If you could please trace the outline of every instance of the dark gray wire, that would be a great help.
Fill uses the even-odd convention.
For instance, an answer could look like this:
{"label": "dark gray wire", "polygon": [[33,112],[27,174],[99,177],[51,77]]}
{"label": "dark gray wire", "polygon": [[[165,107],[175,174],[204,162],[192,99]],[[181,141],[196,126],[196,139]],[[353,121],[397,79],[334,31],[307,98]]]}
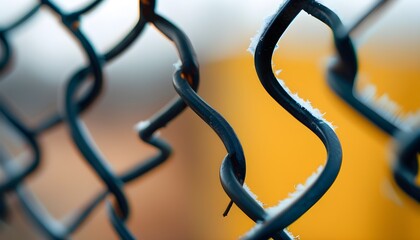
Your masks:
{"label": "dark gray wire", "polygon": [[[55,239],[62,239],[75,230],[84,220],[99,202],[105,197],[107,192],[102,193],[90,203],[74,218],[75,220],[69,224],[68,230],[57,231],[57,222],[46,213],[40,211],[41,207],[31,200],[30,194],[22,187],[18,187],[17,191],[24,208],[32,218],[37,225],[42,228],[49,237]],[[84,79],[92,70],[97,79],[102,79],[102,70],[98,71],[94,69],[101,69],[100,59],[94,51],[90,44],[74,23],[78,20],[78,16],[90,10],[101,1],[95,1],[90,5],[83,9],[73,14],[62,16],[62,20],[65,25],[80,41],[81,45],[87,50],[87,54],[92,63],[90,67],[82,69],[74,75],[73,79]],[[140,20],[131,32],[116,46],[104,55],[104,59],[108,61],[123,52],[137,37],[142,31],[146,21]],[[151,159],[141,166],[136,167],[127,172],[124,181],[132,181],[138,175],[140,175],[153,168],[156,164],[154,161],[158,162],[169,155],[167,150],[168,146],[163,143],[156,143],[164,150],[155,157]],[[94,84],[89,93],[95,92],[81,101],[81,108],[85,107],[96,98],[97,93],[99,93],[100,87]],[[35,134],[31,132],[32,136],[44,132],[53,125],[58,123],[62,120],[56,117],[54,121],[48,121],[54,124],[45,123],[43,128],[34,131]],[[49,1],[43,1],[43,3],[52,8],[57,13],[62,14],[61,10]],[[64,230],[64,227],[59,228]]]}
{"label": "dark gray wire", "polygon": [[348,41],[350,33],[359,26],[371,16],[385,6],[388,1],[386,0],[380,0],[358,19],[355,24],[347,29],[343,25],[341,28],[334,36],[334,41],[337,52],[337,57],[333,60],[328,68],[327,75],[327,80],[330,88],[348,104],[372,122],[386,133],[392,136],[401,131],[400,127],[389,120],[380,115],[377,111],[360,100],[355,94],[354,88],[356,83],[356,79],[358,70],[358,62],[355,50],[351,53],[346,52],[346,48],[341,47],[347,44],[346,41]]}
{"label": "dark gray wire", "polygon": [[[340,143],[334,131],[324,122],[315,117],[306,109],[296,102],[278,82],[273,72],[271,61],[276,44],[297,15],[303,10],[324,23],[330,27],[334,34],[341,26],[341,22],[334,12],[315,1],[311,0],[289,0],[279,9],[262,34],[258,42],[255,52],[255,67],[261,83],[265,89],[275,101],[318,136],[323,143],[327,151],[327,155],[326,164],[323,170],[311,186],[310,186],[292,203],[283,210],[263,221],[259,227],[242,238],[248,240],[268,239],[276,232],[287,227],[313,206],[326,192],[334,182],[340,170],[342,158],[342,152]],[[351,51],[352,47],[351,42],[347,42],[351,44],[344,46]]]}
{"label": "dark gray wire", "polygon": [[416,183],[416,179],[419,174],[419,168],[418,157],[417,157],[420,153],[420,128],[416,128],[413,132],[405,133],[401,132],[397,137],[396,140],[396,148],[393,166],[393,175],[396,182],[399,187],[409,196],[418,203],[420,203],[420,186]]}
{"label": "dark gray wire", "polygon": [[[220,177],[223,188],[232,200],[225,213],[226,215],[233,202],[253,220],[263,222],[259,229],[244,239],[266,239],[270,237],[277,239],[292,239],[284,229],[298,218],[320,199],[335,180],[341,165],[341,147],[336,135],[325,123],[314,117],[305,109],[299,106],[278,84],[271,68],[271,59],[275,45],[288,26],[300,11],[304,10],[332,28],[341,65],[336,65],[334,70],[341,70],[340,75],[353,76],[357,71],[357,60],[352,43],[348,36],[363,20],[357,22],[344,34],[341,22],[333,12],[313,0],[289,0],[284,4],[261,37],[255,53],[255,65],[262,84],[270,95],[281,105],[319,137],[327,149],[327,162],[324,170],[312,186],[290,206],[274,217],[269,217],[265,211],[243,188],[246,170],[245,159],[242,147],[233,129],[224,118],[197,95],[199,76],[198,64],[194,51],[188,38],[180,29],[163,17],[155,13],[156,2],[152,0],[140,0],[140,18],[134,29],[116,46],[104,55],[99,55],[79,28],[80,16],[92,10],[102,1],[95,0],[83,8],[72,13],[65,13],[56,5],[48,0],[41,0],[40,4],[48,7],[59,16],[66,27],[76,38],[86,52],[90,65],[81,69],[74,74],[67,86],[66,91],[64,120],[68,123],[75,143],[87,161],[108,187],[96,195],[65,224],[58,222],[42,209],[33,196],[20,184],[27,175],[10,183],[8,189],[16,189],[18,197],[27,213],[47,236],[53,239],[65,239],[78,228],[97,206],[110,193],[116,197],[116,207],[108,199],[106,207],[112,224],[121,239],[135,239],[125,224],[129,211],[128,203],[123,191],[124,184],[129,182],[150,171],[167,160],[171,153],[171,147],[165,142],[153,134],[171,121],[189,106],[217,133],[225,146],[228,153],[221,164]],[[175,45],[182,63],[181,68],[175,72],[173,81],[176,91],[180,95],[159,112],[150,118],[149,124],[139,129],[139,137],[160,151],[143,163],[139,164],[119,175],[115,174],[100,155],[84,130],[79,115],[92,104],[99,95],[103,84],[102,69],[104,64],[120,54],[136,39],[147,23],[152,24]],[[56,114],[44,121],[32,130],[28,128],[29,137],[25,135],[25,127],[19,120],[13,121],[13,115],[0,106],[0,111],[8,120],[12,117],[10,122],[28,142],[31,137],[35,143],[31,148],[36,158],[38,146],[35,138],[63,121],[63,116]],[[89,74],[95,76],[86,94],[79,99],[75,96],[79,89],[85,82]],[[10,59],[11,54],[8,42],[0,30],[0,41],[5,50],[6,59]],[[5,163],[0,156],[0,162],[13,180],[11,164]],[[7,65],[8,61],[0,60],[0,67]],[[28,19],[36,10],[25,15]],[[25,19],[17,23],[15,27],[26,21]],[[0,197],[3,189],[0,184]],[[41,156],[38,152],[38,163]]]}
{"label": "dark gray wire", "polygon": [[[148,22],[155,25],[159,31],[175,43],[176,47],[181,50],[179,52],[182,63],[182,68],[184,72],[189,78],[194,88],[198,89],[198,65],[195,54],[188,39],[184,33],[182,32],[171,23],[154,12],[156,3],[153,1],[140,1],[140,15]],[[168,123],[185,110],[186,105],[180,98],[176,98],[160,111],[153,116],[152,116],[147,125],[143,126],[139,129],[139,133],[142,140],[162,150],[162,141],[154,137],[153,133]],[[124,219],[118,216],[109,202],[107,204],[108,214],[111,220],[111,223],[121,239],[133,239],[134,237],[124,223]]]}
{"label": "dark gray wire", "polygon": [[12,48],[9,43],[9,41],[7,38],[7,34],[13,30],[26,22],[40,9],[41,5],[42,4],[37,4],[33,7],[14,22],[8,26],[6,27],[0,27],[0,40],[3,51],[3,55],[0,60],[0,73],[5,71],[6,67],[10,64],[12,55]]}
{"label": "dark gray wire", "polygon": [[[399,126],[390,120],[379,114],[377,110],[363,102],[355,93],[354,89],[358,70],[356,53],[352,54],[350,59],[350,55],[344,52],[342,47],[351,32],[358,27],[374,14],[384,7],[389,0],[380,0],[358,19],[354,25],[346,29],[342,26],[342,31],[335,35],[335,45],[337,49],[337,56],[329,67],[327,74],[328,84],[336,94],[359,113],[366,118],[376,126],[392,137],[399,139],[397,136],[406,134],[409,135],[412,133],[407,133]],[[419,202],[419,187],[413,179],[418,173],[418,164],[415,157],[400,156],[396,158],[396,163],[392,169],[394,178],[398,186],[414,200]],[[401,145],[408,144],[402,141]],[[417,129],[412,130],[417,132]]]}

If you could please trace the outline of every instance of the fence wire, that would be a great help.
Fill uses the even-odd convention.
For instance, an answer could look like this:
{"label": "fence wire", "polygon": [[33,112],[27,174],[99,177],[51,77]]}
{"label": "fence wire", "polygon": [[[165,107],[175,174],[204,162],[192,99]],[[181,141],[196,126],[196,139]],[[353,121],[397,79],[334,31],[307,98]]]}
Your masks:
{"label": "fence wire", "polygon": [[[295,238],[285,229],[321,199],[334,182],[340,170],[342,155],[340,143],[333,129],[325,122],[291,96],[287,88],[278,82],[273,73],[271,61],[276,45],[285,31],[301,11],[305,11],[331,28],[337,54],[336,61],[329,67],[327,80],[333,90],[352,106],[389,134],[394,134],[402,131],[362,103],[353,93],[353,86],[357,72],[357,53],[349,34],[387,1],[380,1],[358,19],[353,26],[345,27],[335,12],[314,0],[289,0],[284,3],[262,32],[255,50],[255,68],[262,85],[271,97],[299,121],[318,136],[327,150],[327,157],[325,166],[316,179],[298,197],[274,214],[269,214],[244,187],[246,168],[245,156],[240,142],[234,130],[226,120],[197,94],[199,82],[199,65],[192,45],[187,35],[170,21],[155,11],[156,0],[139,0],[140,15],[136,24],[118,43],[105,53],[99,53],[80,27],[82,19],[104,1],[93,1],[80,9],[72,12],[64,12],[60,6],[49,0],[42,0],[9,26],[0,29],[0,39],[3,52],[0,63],[0,72],[5,74],[13,56],[13,48],[8,38],[8,34],[27,22],[42,8],[50,9],[61,22],[62,27],[72,34],[88,60],[88,65],[77,70],[67,81],[64,96],[64,114],[56,113],[42,121],[38,126],[30,127],[16,115],[5,98],[0,98],[0,113],[8,123],[11,130],[26,142],[31,151],[31,159],[24,165],[12,157],[5,146],[0,146],[0,164],[7,177],[0,183],[0,216],[5,220],[9,211],[5,199],[7,193],[15,193],[27,216],[45,236],[51,239],[67,239],[80,228],[93,211],[102,201],[106,201],[106,206],[109,219],[120,239],[136,239],[125,224],[130,214],[130,206],[123,186],[151,171],[170,157],[172,149],[170,145],[154,133],[169,123],[189,106],[201,119],[215,131],[226,148],[227,154],[221,163],[220,178],[224,190],[231,200],[224,214],[226,216],[234,203],[257,225],[242,239],[291,239]],[[148,120],[139,122],[136,128],[140,139],[159,150],[156,155],[118,174],[111,169],[108,162],[99,152],[80,118],[82,114],[92,107],[102,91],[104,83],[103,72],[106,65],[116,57],[124,53],[141,35],[146,25],[154,25],[162,35],[174,45],[181,63],[173,75],[173,84],[178,95],[165,107]],[[93,195],[90,201],[83,206],[70,212],[68,220],[63,222],[53,218],[25,186],[24,181],[38,169],[43,157],[38,138],[59,124],[66,124],[76,147],[92,170],[103,182],[105,189]],[[419,136],[418,131],[414,133],[404,133],[396,157],[398,161],[394,168],[394,175],[398,184],[415,199],[419,200],[419,189],[415,182],[415,178],[418,173],[418,165],[416,157],[419,146]],[[80,91],[85,84],[89,85],[86,91]]]}

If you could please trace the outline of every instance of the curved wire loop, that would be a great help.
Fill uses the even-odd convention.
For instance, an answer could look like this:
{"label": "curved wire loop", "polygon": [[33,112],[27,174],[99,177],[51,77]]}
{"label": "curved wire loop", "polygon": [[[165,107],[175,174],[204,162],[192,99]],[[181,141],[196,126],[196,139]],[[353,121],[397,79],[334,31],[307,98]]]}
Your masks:
{"label": "curved wire loop", "polygon": [[396,182],[400,188],[414,200],[418,203],[420,203],[420,186],[416,183],[416,179],[419,174],[419,167],[418,158],[420,151],[420,128],[416,128],[413,132],[407,133],[401,133],[397,138],[396,145],[397,143],[397,149],[395,155],[395,159],[393,167],[393,175]]}
{"label": "curved wire loop", "polygon": [[[336,14],[324,6],[317,2],[312,0],[289,0],[280,8],[263,32],[258,42],[255,53],[255,68],[261,83],[265,89],[273,99],[303,124],[318,136],[325,146],[327,153],[326,165],[315,181],[305,189],[303,193],[282,210],[276,214],[272,215],[265,214],[264,216],[253,230],[243,237],[243,239],[267,239],[271,237],[280,230],[284,229],[296,220],[313,206],[326,192],[334,182],[340,170],[342,158],[342,152],[340,143],[333,129],[322,120],[313,115],[306,108],[302,106],[281,86],[273,73],[271,60],[277,43],[288,27],[300,12],[303,10],[330,27],[335,35],[342,25],[340,20]],[[226,189],[232,188],[230,192],[242,190],[239,184],[235,182],[229,169],[231,166],[225,160],[221,170],[221,178],[224,183]],[[348,37],[341,42],[340,49],[344,55],[345,59],[352,59],[354,54],[353,45]],[[241,197],[236,196],[240,202]],[[244,210],[248,210],[244,206]]]}
{"label": "curved wire loop", "polygon": [[3,50],[3,54],[0,59],[0,73],[2,73],[10,63],[11,62],[11,58],[13,54],[13,50],[7,38],[7,34],[16,28],[23,24],[33,16],[40,9],[41,5],[42,4],[37,4],[19,18],[13,22],[13,23],[6,27],[0,27],[0,37],[1,47]]}
{"label": "curved wire loop", "polygon": [[327,80],[330,87],[334,92],[348,104],[362,115],[364,116],[382,130],[392,136],[402,130],[402,129],[389,119],[386,118],[373,108],[365,103],[356,95],[354,89],[358,70],[357,59],[357,55],[355,54],[353,59],[349,60],[344,58],[346,56],[341,53],[340,46],[343,40],[349,38],[349,34],[360,25],[360,24],[371,16],[388,2],[390,0],[380,0],[368,11],[362,16],[359,19],[355,24],[347,29],[343,27],[338,34],[334,36],[335,46],[337,49],[338,56],[333,60],[328,68],[327,75]]}
{"label": "curved wire loop", "polygon": [[[376,126],[392,137],[408,134],[407,130],[398,125],[379,113],[378,111],[362,101],[355,93],[354,87],[358,70],[356,53],[351,61],[344,59],[345,54],[341,53],[340,49],[343,39],[347,38],[353,30],[374,13],[384,6],[390,0],[380,0],[374,5],[363,15],[359,19],[354,26],[348,28],[347,30],[343,27],[341,32],[335,38],[335,45],[337,49],[338,56],[332,62],[328,69],[327,76],[328,83],[332,90],[355,110],[369,120]],[[415,156],[410,158],[399,156],[393,168],[393,175],[398,186],[412,198],[418,202],[419,198],[418,187],[413,179],[418,173],[418,164]],[[409,143],[403,142],[398,144],[405,146]],[[414,129],[413,131],[418,131]]]}
{"label": "curved wire loop", "polygon": [[[47,7],[60,17],[63,24],[72,35],[76,38],[83,49],[89,61],[89,66],[81,69],[72,77],[83,80],[87,78],[89,74],[94,77],[93,83],[82,97],[77,101],[78,111],[82,112],[88,108],[100,94],[101,86],[95,83],[103,82],[102,64],[107,60],[97,54],[92,45],[80,29],[80,17],[90,11],[104,0],[97,0],[93,1],[81,9],[75,11],[70,13],[66,13],[58,6],[49,0],[39,0],[42,5]],[[59,113],[55,113],[45,120],[38,126],[34,127],[34,132],[39,134],[57,125],[63,121],[63,115]]]}

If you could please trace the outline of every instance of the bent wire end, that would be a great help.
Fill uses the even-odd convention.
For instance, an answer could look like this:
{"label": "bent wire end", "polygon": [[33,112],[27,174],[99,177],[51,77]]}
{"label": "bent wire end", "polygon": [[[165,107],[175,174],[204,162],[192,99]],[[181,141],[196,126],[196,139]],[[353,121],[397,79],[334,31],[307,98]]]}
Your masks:
{"label": "bent wire end", "polygon": [[[197,95],[197,91],[199,79],[198,63],[190,41],[183,32],[170,22],[151,11],[146,8],[144,12],[149,16],[149,19],[153,19],[153,24],[166,36],[173,42],[178,50],[181,64],[174,74],[173,82],[175,89],[181,98],[184,104],[186,104],[210,126],[222,140],[228,153],[227,158],[232,165],[231,172],[234,176],[234,181],[240,185],[244,184],[246,168],[242,147],[233,130],[226,120]],[[241,209],[244,204],[242,199],[233,199],[230,195],[231,201],[224,213],[226,216],[234,201]],[[259,211],[259,215],[254,219],[263,218],[263,212]],[[252,199],[250,204],[258,205]],[[154,3],[149,6],[154,6]]]}
{"label": "bent wire end", "polygon": [[[244,190],[242,186],[244,183],[246,171],[245,157],[240,143],[234,131],[227,121],[216,111],[202,99],[197,94],[184,77],[181,70],[179,70],[175,74],[173,80],[176,91],[191,109],[205,122],[213,129],[222,141],[228,153],[222,162],[220,170],[220,180],[225,191],[231,200],[247,215],[256,222],[264,220],[266,215],[261,206]],[[276,235],[277,239],[290,239],[283,237],[286,235],[282,232]],[[228,207],[232,206],[230,203]]]}

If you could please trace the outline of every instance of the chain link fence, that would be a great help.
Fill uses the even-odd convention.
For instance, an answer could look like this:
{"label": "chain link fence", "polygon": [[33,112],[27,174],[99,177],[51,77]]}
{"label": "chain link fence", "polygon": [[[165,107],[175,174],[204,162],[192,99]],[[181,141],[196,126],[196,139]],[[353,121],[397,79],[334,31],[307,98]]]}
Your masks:
{"label": "chain link fence", "polygon": [[[13,107],[13,103],[5,95],[0,98],[0,111],[3,120],[0,162],[3,174],[3,178],[0,184],[0,215],[5,222],[9,217],[11,207],[6,198],[13,194],[25,212],[25,216],[44,237],[52,239],[67,239],[80,229],[96,208],[106,208],[108,221],[120,239],[135,239],[142,236],[135,236],[126,224],[129,219],[131,208],[125,185],[149,173],[158,175],[155,169],[167,160],[172,154],[172,144],[159,135],[158,130],[168,125],[186,109],[190,108],[216,133],[228,152],[222,161],[220,171],[221,184],[230,201],[223,215],[227,216],[233,204],[257,224],[241,239],[295,239],[287,228],[320,200],[332,185],[339,173],[342,160],[342,148],[332,124],[325,120],[319,110],[311,106],[309,102],[300,98],[287,87],[284,82],[276,77],[272,62],[273,55],[287,29],[303,10],[332,29],[336,55],[328,67],[326,79],[332,90],[352,107],[389,135],[396,137],[399,146],[393,171],[395,180],[400,187],[418,203],[420,191],[416,181],[418,174],[417,152],[419,147],[418,114],[413,115],[409,121],[403,123],[392,120],[356,95],[354,90],[358,72],[358,54],[350,34],[390,1],[379,1],[357,19],[353,25],[344,26],[336,13],[320,3],[312,0],[289,0],[282,4],[275,14],[267,19],[252,42],[249,50],[253,54],[256,72],[265,91],[282,107],[317,136],[324,145],[327,152],[326,161],[306,183],[297,187],[297,191],[274,208],[265,209],[245,184],[246,168],[245,154],[237,134],[227,120],[197,94],[200,80],[199,65],[193,46],[187,35],[171,21],[156,11],[156,0],[140,0],[138,4],[139,18],[130,31],[106,51],[99,51],[81,27],[83,20],[103,4],[102,0],[93,1],[77,10],[66,11],[53,1],[41,0],[9,25],[0,29],[1,52],[0,73],[3,78],[13,68],[14,48],[8,35],[34,18],[39,11],[46,9],[54,14],[62,27],[83,52],[85,65],[72,73],[66,82],[58,107],[59,111],[46,116],[36,124],[28,124]],[[153,156],[143,159],[125,170],[117,172],[99,148],[81,117],[94,108],[99,97],[104,91],[106,66],[127,51],[141,37],[148,26],[154,26],[158,33],[175,48],[179,60],[174,66],[173,83],[177,96],[148,119],[140,121],[135,127],[138,137],[157,151]],[[101,181],[104,189],[94,194],[84,205],[73,210],[61,220],[55,219],[25,185],[42,165],[44,156],[41,145],[43,136],[59,125],[66,126],[75,147],[92,173]],[[22,140],[27,149],[17,151],[13,137]]]}

